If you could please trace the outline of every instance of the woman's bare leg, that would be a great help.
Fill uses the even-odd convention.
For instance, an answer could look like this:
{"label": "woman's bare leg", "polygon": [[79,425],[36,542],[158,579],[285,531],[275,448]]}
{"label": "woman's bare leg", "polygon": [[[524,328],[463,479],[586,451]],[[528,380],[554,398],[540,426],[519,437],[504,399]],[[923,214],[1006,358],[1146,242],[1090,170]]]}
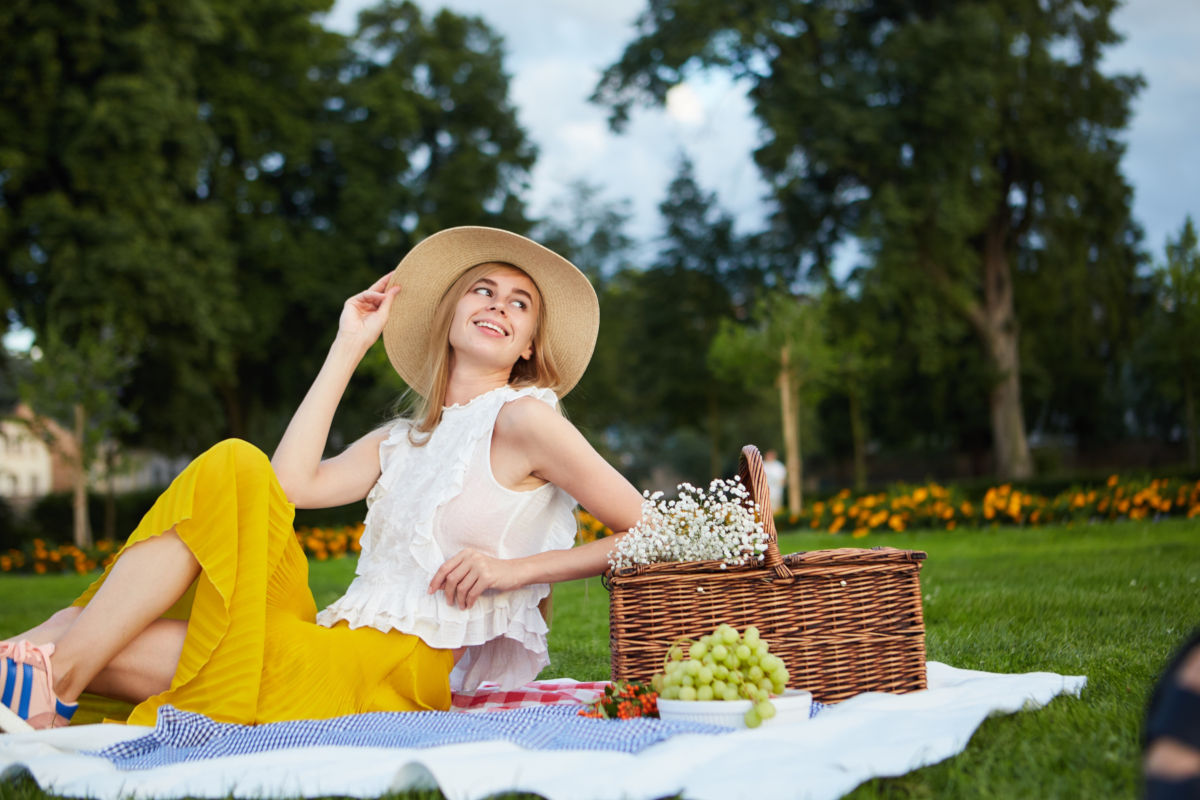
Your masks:
{"label": "woman's bare leg", "polygon": [[58,611],[44,622],[31,629],[0,640],[6,642],[14,643],[25,640],[38,644],[42,644],[56,641],[70,626],[81,609],[71,607]]}
{"label": "woman's bare leg", "polygon": [[[168,689],[175,673],[186,636],[187,624],[185,620],[157,619],[151,623],[109,662],[86,687],[86,691],[109,698],[137,703]],[[80,607],[70,607],[57,612],[45,622],[35,628],[13,637],[9,641],[27,640],[36,644],[57,643],[70,629],[84,609]]]}
{"label": "woman's bare leg", "polygon": [[[199,574],[199,563],[173,529],[128,548],[117,561],[101,588],[54,641],[55,650],[51,658],[55,680],[54,691],[63,702],[74,702],[81,692],[94,686],[101,695],[142,699],[168,687],[181,651],[187,623],[159,619],[183,594]],[[72,612],[62,612],[31,632],[50,632]],[[141,696],[144,688],[162,687]],[[109,694],[113,690],[120,690],[118,695]]]}

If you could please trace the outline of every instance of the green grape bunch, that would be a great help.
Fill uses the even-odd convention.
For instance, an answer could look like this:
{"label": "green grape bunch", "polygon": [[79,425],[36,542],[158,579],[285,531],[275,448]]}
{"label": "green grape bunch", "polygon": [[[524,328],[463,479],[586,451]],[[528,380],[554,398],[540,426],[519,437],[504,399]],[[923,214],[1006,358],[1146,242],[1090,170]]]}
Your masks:
{"label": "green grape bunch", "polygon": [[684,643],[678,643],[669,648],[663,672],[653,676],[652,683],[662,699],[690,701],[725,701],[749,700],[754,703],[744,716],[746,727],[754,728],[775,716],[776,710],[769,697],[784,693],[789,675],[783,660],[769,652],[769,645],[755,626],[750,626],[741,634],[729,624],[721,624],[710,634],[701,637],[684,650]]}

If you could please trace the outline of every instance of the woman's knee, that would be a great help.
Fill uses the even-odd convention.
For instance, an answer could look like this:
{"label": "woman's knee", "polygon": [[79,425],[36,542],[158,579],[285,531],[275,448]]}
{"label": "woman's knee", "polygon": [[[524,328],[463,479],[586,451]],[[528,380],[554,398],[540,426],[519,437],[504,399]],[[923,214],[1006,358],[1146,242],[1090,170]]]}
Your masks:
{"label": "woman's knee", "polygon": [[216,455],[233,460],[240,466],[244,464],[250,466],[256,466],[270,463],[269,459],[264,452],[254,445],[242,439],[230,438],[220,442],[210,448],[204,455]]}
{"label": "woman's knee", "polygon": [[213,446],[199,458],[203,461],[210,461],[225,470],[232,464],[234,474],[240,479],[269,474],[273,474],[270,459],[264,452],[254,445],[241,439],[226,439]]}

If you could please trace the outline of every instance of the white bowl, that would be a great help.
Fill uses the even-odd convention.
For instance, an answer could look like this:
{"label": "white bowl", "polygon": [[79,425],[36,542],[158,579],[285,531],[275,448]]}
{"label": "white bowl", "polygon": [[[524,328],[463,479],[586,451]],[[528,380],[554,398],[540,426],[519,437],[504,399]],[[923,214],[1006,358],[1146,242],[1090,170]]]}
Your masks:
{"label": "white bowl", "polygon": [[[745,728],[744,714],[754,705],[750,700],[722,701],[699,701],[665,700],[661,698],[656,701],[661,719],[706,723],[733,728]],[[770,698],[778,713],[772,719],[763,721],[764,725],[808,720],[811,711],[812,697],[811,692],[800,690],[786,690],[783,695]]]}

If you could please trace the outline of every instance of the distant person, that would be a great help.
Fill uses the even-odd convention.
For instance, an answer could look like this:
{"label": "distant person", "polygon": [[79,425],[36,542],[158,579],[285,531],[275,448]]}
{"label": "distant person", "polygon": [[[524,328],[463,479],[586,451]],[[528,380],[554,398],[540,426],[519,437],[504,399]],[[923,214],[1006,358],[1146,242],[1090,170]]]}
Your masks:
{"label": "distant person", "polygon": [[777,453],[773,448],[765,452],[763,466],[767,481],[770,495],[770,501],[773,509],[778,510],[785,506],[784,490],[787,474],[787,468],[778,458]]}

